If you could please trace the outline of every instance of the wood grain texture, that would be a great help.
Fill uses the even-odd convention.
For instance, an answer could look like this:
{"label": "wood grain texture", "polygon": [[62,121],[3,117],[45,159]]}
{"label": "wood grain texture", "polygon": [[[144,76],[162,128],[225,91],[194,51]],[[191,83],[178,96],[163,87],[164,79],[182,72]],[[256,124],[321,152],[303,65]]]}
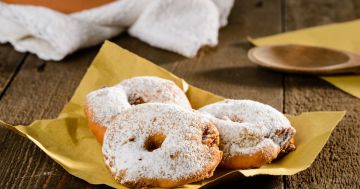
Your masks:
{"label": "wood grain texture", "polygon": [[0,45],[0,97],[1,97],[4,91],[10,83],[16,74],[20,67],[23,61],[26,56],[26,54],[16,52],[10,44],[6,44],[4,45]]}
{"label": "wood grain texture", "polygon": [[[298,114],[302,112],[309,111],[346,110],[347,114],[343,120],[336,128],[332,134],[328,142],[311,167],[304,171],[293,176],[285,177],[285,188],[358,188],[360,185],[360,150],[359,146],[360,142],[360,100],[344,92],[343,92],[317,77],[307,76],[292,76],[288,75],[285,81],[285,112],[291,114]],[[354,3],[356,1],[337,1],[333,0],[329,1],[311,0],[304,1],[290,0],[287,1],[286,24],[286,30],[292,30],[335,22],[352,20],[360,16],[360,11]]]}
{"label": "wood grain texture", "polygon": [[[242,188],[335,188],[344,187],[353,188],[360,185],[359,180],[359,146],[360,104],[359,100],[339,90],[327,83],[315,77],[284,75],[259,68],[250,63],[246,55],[247,51],[251,46],[246,40],[247,36],[256,37],[278,33],[284,30],[294,30],[300,28],[340,21],[349,20],[359,16],[360,1],[325,1],[269,0],[265,1],[259,0],[237,0],[229,19],[229,26],[220,30],[219,45],[215,48],[203,48],[196,58],[188,59],[167,51],[151,47],[144,43],[125,34],[120,35],[112,40],[121,46],[152,61],[182,77],[190,83],[196,86],[230,98],[250,98],[269,104],[287,113],[296,114],[304,111],[325,110],[348,110],[347,116],[336,129],[325,148],[319,156],[312,167],[302,173],[288,177],[282,177],[260,176],[248,178],[236,176],[232,177],[225,183],[214,183],[211,187]],[[11,63],[21,61],[22,54],[13,52],[9,46],[0,46],[0,86],[6,86],[10,78],[11,84],[3,94],[0,100],[0,119],[13,124],[28,124],[36,119],[52,118],[56,117],[73,93],[99,47],[83,50],[78,52],[59,63],[41,61],[33,55],[28,56],[17,73],[17,67]],[[7,130],[0,128],[0,188],[106,188],[106,186],[97,186],[91,185],[69,174],[31,142]],[[5,89],[0,87],[0,93]]]}
{"label": "wood grain texture", "polygon": [[360,13],[358,13],[356,5],[359,0],[345,0],[341,1],[335,0],[286,0],[286,8],[285,17],[286,23],[284,23],[286,31],[290,31],[298,29],[303,28],[328,24],[338,22],[348,21],[356,18],[356,15]]}
{"label": "wood grain texture", "polygon": [[[47,62],[40,60],[33,55],[27,57],[22,68],[17,75],[8,89],[3,96],[0,102],[0,119],[13,124],[28,124],[36,119],[56,117],[61,110],[65,103],[69,100],[94,56],[98,47],[95,49],[89,49],[82,51],[70,56],[65,60],[59,63]],[[17,135],[1,127],[0,132],[0,179],[0,188],[81,188],[90,186],[86,182],[70,175],[56,163],[52,160],[34,144],[28,140]]]}
{"label": "wood grain texture", "polygon": [[[250,46],[246,41],[246,35],[260,36],[279,32],[281,28],[280,23],[280,0],[274,0],[265,2],[254,1],[237,1],[230,19],[230,25],[220,31],[220,45],[214,49],[204,48],[198,57],[188,60],[183,57],[167,51],[154,48],[125,34],[111,40],[121,46],[146,58],[183,77],[191,83],[224,96],[235,98],[254,98],[270,104],[282,110],[282,76],[263,70],[259,70],[251,65],[246,57],[246,51]],[[95,49],[78,52],[71,56],[61,63],[44,62],[32,55],[27,58],[24,65],[3,97],[0,102],[0,118],[12,124],[29,124],[33,119],[51,118],[55,117],[70,98],[95,53]],[[0,159],[0,186],[7,188],[71,188],[94,187],[68,174],[48,157],[32,143],[2,128],[0,132],[1,147],[0,151],[3,155]],[[282,188],[282,177],[263,176],[258,178],[244,178],[239,182],[237,178],[227,184],[230,186],[236,186],[257,187],[260,179],[264,188]],[[267,18],[262,24],[256,21]],[[215,83],[217,77],[221,82]],[[266,81],[266,77],[272,81]]]}

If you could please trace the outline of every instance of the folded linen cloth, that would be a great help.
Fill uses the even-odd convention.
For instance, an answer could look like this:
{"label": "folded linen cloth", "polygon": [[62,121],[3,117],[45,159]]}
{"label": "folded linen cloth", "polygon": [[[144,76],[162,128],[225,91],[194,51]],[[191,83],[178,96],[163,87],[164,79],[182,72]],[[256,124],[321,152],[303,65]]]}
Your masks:
{"label": "folded linen cloth", "polygon": [[95,45],[120,33],[128,27],[130,35],[140,39],[148,43],[153,46],[172,51],[188,57],[193,57],[201,47],[207,45],[212,46],[216,46],[218,42],[218,32],[219,28],[227,24],[227,18],[235,0],[184,0],[180,1],[174,0],[118,0],[113,2],[99,7],[70,14],[65,14],[43,7],[8,4],[0,2],[0,43],[10,42],[17,51],[34,53],[40,58],[46,60],[61,60],[67,55],[79,49]]}

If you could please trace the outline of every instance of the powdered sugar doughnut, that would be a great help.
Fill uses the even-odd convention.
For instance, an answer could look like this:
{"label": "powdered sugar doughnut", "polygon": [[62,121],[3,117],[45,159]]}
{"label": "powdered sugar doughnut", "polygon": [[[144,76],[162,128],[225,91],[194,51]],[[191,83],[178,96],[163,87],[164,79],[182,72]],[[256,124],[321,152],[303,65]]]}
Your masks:
{"label": "powdered sugar doughnut", "polygon": [[127,95],[129,103],[135,105],[143,103],[149,103],[147,102],[157,103],[176,104],[185,108],[192,108],[186,96],[182,90],[172,81],[156,77],[146,76],[141,77],[135,77],[122,81],[117,87],[119,86],[123,88]]}
{"label": "powdered sugar doughnut", "polygon": [[[224,167],[236,169],[241,168],[245,168],[258,167],[265,163],[269,163],[278,156],[279,152],[286,153],[295,149],[295,145],[293,143],[293,138],[296,132],[286,117],[280,112],[268,105],[249,100],[227,100],[211,104],[199,109],[200,112],[209,114],[217,118],[217,127],[219,131],[221,140],[220,147],[224,153],[224,157],[222,163]],[[243,162],[250,162],[249,164]]]}
{"label": "powdered sugar doughnut", "polygon": [[105,134],[104,141],[102,149],[105,163],[114,177],[119,183],[129,187],[142,187],[146,186],[161,187],[174,187],[201,180],[210,177],[218,164],[221,160],[222,154],[218,147],[219,141],[219,134],[214,124],[207,118],[201,114],[192,110],[187,110],[175,105],[155,103],[148,103],[139,105],[124,111],[111,121]]}
{"label": "powdered sugar doughnut", "polygon": [[225,168],[236,169],[242,169],[255,168],[270,162],[277,157],[280,151],[280,148],[272,139],[268,138],[268,130],[264,127],[260,125],[256,125],[249,123],[239,123],[221,120],[217,118],[214,122],[219,131],[221,140],[219,147],[224,153],[222,161],[220,165]]}
{"label": "powdered sugar doughnut", "polygon": [[89,121],[89,126],[99,142],[102,143],[107,123],[112,120],[113,117],[122,111],[132,107],[132,106],[143,103],[154,102],[172,104],[178,105],[191,110],[191,106],[185,94],[174,82],[156,77],[144,76],[146,77],[136,77],[125,80],[118,84],[112,87],[106,87],[89,93],[86,98],[85,109],[85,114]]}

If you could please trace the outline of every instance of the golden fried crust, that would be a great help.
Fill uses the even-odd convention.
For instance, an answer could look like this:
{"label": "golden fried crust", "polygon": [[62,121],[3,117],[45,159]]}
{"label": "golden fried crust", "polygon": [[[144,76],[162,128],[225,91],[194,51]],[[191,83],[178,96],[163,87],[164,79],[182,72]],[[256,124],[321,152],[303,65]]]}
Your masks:
{"label": "golden fried crust", "polygon": [[87,118],[88,122],[88,126],[96,138],[99,143],[102,144],[103,142],[104,135],[106,130],[106,128],[101,126],[101,125],[95,122],[93,117],[92,114],[92,113],[89,109],[87,105],[85,105],[85,115]]}
{"label": "golden fried crust", "polygon": [[237,155],[222,160],[221,164],[219,166],[229,169],[244,169],[257,168],[262,166],[262,165],[271,163],[274,159],[279,158],[296,149],[295,144],[295,136],[293,136],[285,146],[284,149],[274,148],[274,146],[270,145],[258,150],[257,152],[253,154],[249,154]]}
{"label": "golden fried crust", "polygon": [[265,164],[269,163],[278,156],[279,150],[280,152],[279,148],[275,148],[272,146],[264,146],[264,148],[260,149],[256,152],[253,154],[248,154],[236,155],[228,158],[222,161],[220,165],[221,167],[231,169],[242,169],[257,168]]}
{"label": "golden fried crust", "polygon": [[278,156],[279,157],[281,157],[295,150],[296,149],[295,140],[295,134],[288,142],[280,152]]}
{"label": "golden fried crust", "polygon": [[[211,177],[217,166],[220,162],[222,158],[223,153],[217,149],[213,149],[213,155],[214,161],[206,167],[205,167],[203,172],[200,174],[196,176],[191,177],[177,180],[167,179],[150,179],[144,178],[140,179],[135,182],[128,182],[122,183],[123,185],[127,187],[138,188],[146,186],[148,186],[166,188],[171,188],[184,185],[190,183],[205,179]],[[115,177],[115,178],[119,183],[122,179],[121,175],[120,177]],[[123,175],[127,174],[126,173],[125,171],[122,175]]]}

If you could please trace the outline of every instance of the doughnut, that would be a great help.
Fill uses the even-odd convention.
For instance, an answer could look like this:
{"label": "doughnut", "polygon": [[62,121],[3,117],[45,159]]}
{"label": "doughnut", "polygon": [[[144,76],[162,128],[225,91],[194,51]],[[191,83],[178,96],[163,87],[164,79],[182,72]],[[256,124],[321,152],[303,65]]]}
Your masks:
{"label": "doughnut", "polygon": [[214,117],[218,121],[214,121],[220,134],[220,148],[224,153],[223,159],[220,165],[223,167],[233,169],[243,169],[259,167],[264,164],[269,163],[280,155],[295,150],[294,137],[296,131],[291,125],[287,118],[280,112],[270,106],[255,101],[247,100],[234,100],[226,99],[226,100],[207,105],[198,110],[199,111]]}
{"label": "doughnut", "polygon": [[85,107],[85,114],[89,122],[88,124],[90,129],[94,134],[97,140],[102,143],[104,134],[106,130],[106,124],[122,111],[130,108],[136,105],[144,103],[158,103],[175,104],[187,109],[191,109],[191,106],[185,94],[174,82],[162,78],[147,76],[143,76],[141,77],[134,77],[123,81],[115,86],[102,88],[89,93],[86,98]]}
{"label": "doughnut", "polygon": [[190,102],[188,100],[184,92],[172,81],[156,77],[146,76],[141,77],[134,77],[130,79],[125,80],[120,83],[119,86],[123,87],[127,95],[129,103],[133,105],[144,103],[152,102],[172,104],[176,104],[185,108],[191,108]]}
{"label": "doughnut", "polygon": [[117,182],[128,187],[174,187],[202,180],[211,176],[222,158],[222,152],[218,149],[219,139],[219,134],[214,124],[205,116],[198,112],[170,104],[152,103],[148,103],[139,105],[123,111],[108,123],[104,138],[102,149],[104,160],[106,165]]}

